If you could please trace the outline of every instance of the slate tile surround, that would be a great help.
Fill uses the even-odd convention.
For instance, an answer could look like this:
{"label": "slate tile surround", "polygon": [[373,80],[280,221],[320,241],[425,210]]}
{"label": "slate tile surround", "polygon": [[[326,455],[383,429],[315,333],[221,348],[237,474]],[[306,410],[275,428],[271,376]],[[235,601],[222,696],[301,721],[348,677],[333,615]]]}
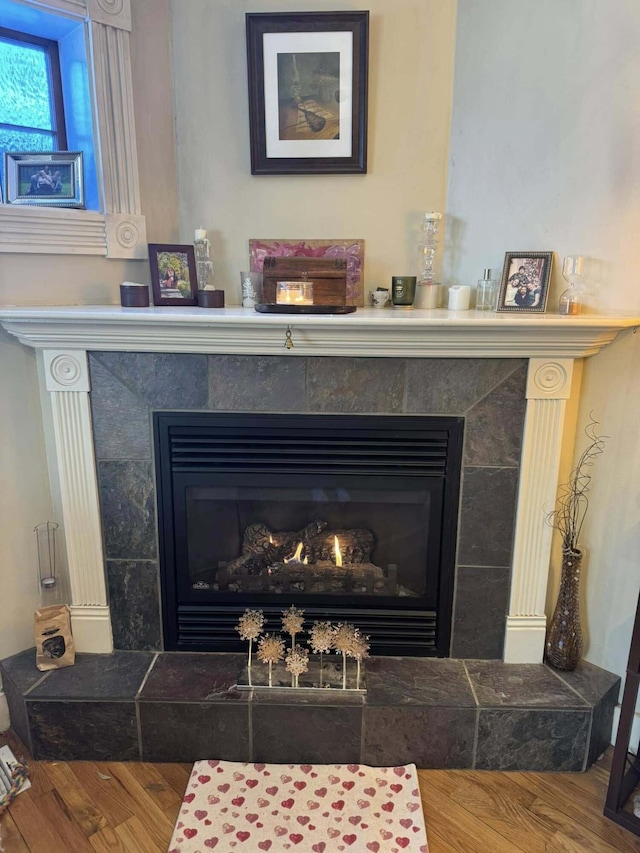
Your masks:
{"label": "slate tile surround", "polygon": [[367,662],[367,694],[344,696],[323,690],[317,701],[279,692],[267,693],[235,690],[236,677],[242,668],[245,656],[226,654],[115,652],[111,655],[78,655],[75,666],[42,674],[35,668],[35,651],[31,649],[0,662],[0,670],[10,707],[12,726],[34,758],[52,760],[132,760],[188,762],[210,757],[241,761],[403,764],[411,761],[424,768],[438,768],[573,771],[586,769],[606,749],[621,679],[584,661],[574,673],[559,673],[543,665],[510,665],[494,661],[374,657]]}
{"label": "slate tile surround", "polygon": [[[206,355],[93,352],[89,357],[91,376],[91,401],[113,631],[117,649],[162,650],[151,422],[153,410],[220,411],[283,411],[303,413],[445,414],[465,418],[462,494],[452,636],[452,655],[474,658],[501,658],[509,587],[521,443],[524,422],[527,361],[522,359],[430,359]],[[132,411],[132,422],[123,425],[125,411]]]}

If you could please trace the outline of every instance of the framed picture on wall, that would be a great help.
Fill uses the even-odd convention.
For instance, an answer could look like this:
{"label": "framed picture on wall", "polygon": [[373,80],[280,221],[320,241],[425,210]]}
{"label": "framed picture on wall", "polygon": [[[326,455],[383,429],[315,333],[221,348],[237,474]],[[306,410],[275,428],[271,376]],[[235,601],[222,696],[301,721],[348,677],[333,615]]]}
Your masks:
{"label": "framed picture on wall", "polygon": [[336,12],[246,13],[251,163],[251,171],[253,175],[367,173],[367,90],[369,13],[365,11],[340,11]]}
{"label": "framed picture on wall", "polygon": [[193,306],[197,304],[197,278],[194,247],[190,245],[160,244],[149,244],[149,258],[151,274],[153,301],[155,306]]}
{"label": "framed picture on wall", "polygon": [[524,313],[544,313],[546,309],[553,254],[552,252],[539,252],[518,251],[506,252],[498,298],[497,311],[504,311]]}
{"label": "framed picture on wall", "polygon": [[4,175],[4,200],[6,204],[77,208],[85,208],[83,164],[83,152],[5,152]]}

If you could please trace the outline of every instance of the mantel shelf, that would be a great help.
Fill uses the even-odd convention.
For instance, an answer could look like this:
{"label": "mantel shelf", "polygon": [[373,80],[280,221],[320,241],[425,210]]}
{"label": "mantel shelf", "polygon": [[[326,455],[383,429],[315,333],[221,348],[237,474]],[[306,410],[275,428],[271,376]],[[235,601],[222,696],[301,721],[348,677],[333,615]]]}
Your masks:
{"label": "mantel shelf", "polygon": [[[438,310],[397,312],[390,309],[360,309],[350,315],[264,315],[242,307],[217,310],[194,308],[164,308],[128,309],[115,306],[0,307],[0,324],[25,345],[40,349],[210,353],[250,355],[406,357],[471,358],[561,358],[580,358],[595,355],[623,330],[640,326],[640,315],[585,315],[569,318],[551,314],[542,315]],[[293,349],[284,349],[286,327],[292,330]]]}

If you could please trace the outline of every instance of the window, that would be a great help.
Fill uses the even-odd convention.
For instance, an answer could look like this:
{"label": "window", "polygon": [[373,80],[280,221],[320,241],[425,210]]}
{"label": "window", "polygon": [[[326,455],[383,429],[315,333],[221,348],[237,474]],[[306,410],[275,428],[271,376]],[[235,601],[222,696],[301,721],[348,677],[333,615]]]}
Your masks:
{"label": "window", "polygon": [[46,151],[67,150],[67,143],[62,96],[62,87],[57,42],[0,27],[0,118],[0,169],[4,168],[4,151]]}

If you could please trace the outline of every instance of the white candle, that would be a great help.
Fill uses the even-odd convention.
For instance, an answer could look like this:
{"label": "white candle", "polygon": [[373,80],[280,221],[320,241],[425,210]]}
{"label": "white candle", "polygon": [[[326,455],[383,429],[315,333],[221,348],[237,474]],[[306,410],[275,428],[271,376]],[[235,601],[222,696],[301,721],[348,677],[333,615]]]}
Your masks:
{"label": "white candle", "polygon": [[470,302],[470,286],[464,285],[458,285],[449,287],[448,302],[448,310],[468,310]]}
{"label": "white candle", "polygon": [[207,232],[204,228],[199,228],[195,230],[195,240],[203,240],[207,239]]}

